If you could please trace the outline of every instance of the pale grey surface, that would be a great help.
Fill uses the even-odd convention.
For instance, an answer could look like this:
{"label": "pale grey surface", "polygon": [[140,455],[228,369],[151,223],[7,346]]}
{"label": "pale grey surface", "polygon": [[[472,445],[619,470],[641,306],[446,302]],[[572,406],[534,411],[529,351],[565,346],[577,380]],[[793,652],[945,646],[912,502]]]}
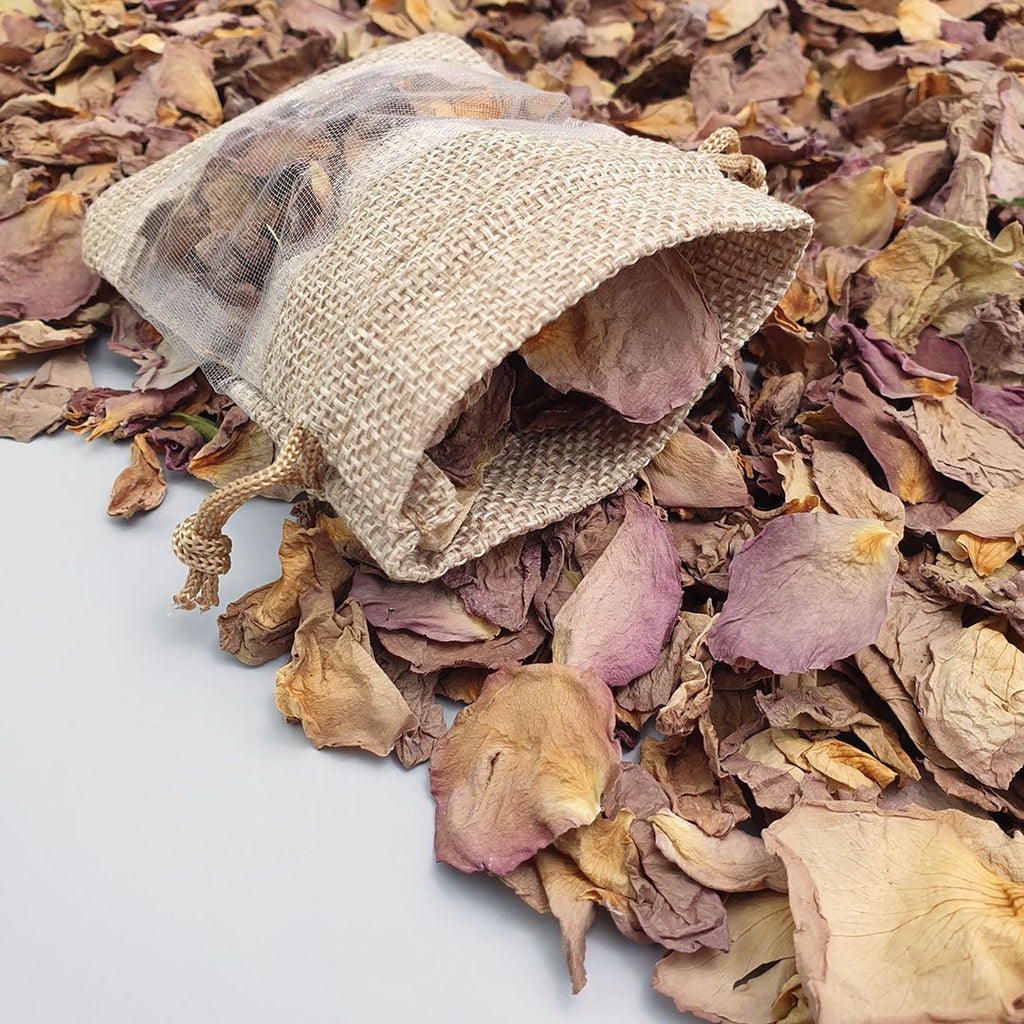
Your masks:
{"label": "pale grey surface", "polygon": [[[14,1024],[229,1024],[391,1022],[687,1022],[648,985],[657,950],[629,943],[605,919],[591,932],[588,954],[589,983],[580,996],[571,997],[555,921],[532,912],[493,878],[463,876],[432,861],[432,808],[424,766],[407,773],[396,762],[354,752],[316,752],[273,706],[275,664],[248,670],[217,649],[215,614],[181,613],[169,607],[183,571],[168,550],[169,531],[194,508],[206,487],[174,476],[163,507],[128,523],[109,521],[105,512],[111,481],[128,460],[128,447],[61,434],[25,446],[1,440],[3,575],[0,588],[5,704],[0,720],[0,1020]],[[227,600],[274,577],[283,504],[258,500],[231,520],[236,566],[222,585]]]}

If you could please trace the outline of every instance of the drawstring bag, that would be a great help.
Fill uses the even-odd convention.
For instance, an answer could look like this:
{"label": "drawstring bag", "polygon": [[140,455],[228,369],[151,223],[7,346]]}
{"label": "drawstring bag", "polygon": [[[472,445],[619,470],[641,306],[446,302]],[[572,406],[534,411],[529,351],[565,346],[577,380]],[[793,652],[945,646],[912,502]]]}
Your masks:
{"label": "drawstring bag", "polygon": [[659,451],[699,395],[654,423],[632,423],[608,409],[557,429],[512,432],[483,469],[470,497],[425,454],[470,392],[512,352],[622,269],[670,249],[683,255],[721,327],[721,357],[701,370],[701,391],[766,317],[790,282],[812,229],[808,216],[766,196],[760,163],[740,153],[735,131],[720,129],[695,153],[572,118],[570,100],[506,78],[452,36],[426,35],[325,72],[219,127],[103,193],[89,211],[83,237],[83,258],[275,439],[280,451],[271,467],[214,491],[174,533],[174,550],[191,570],[177,603],[205,608],[217,604],[217,577],[231,566],[224,522],[244,501],[273,485],[290,484],[330,503],[383,571],[396,580],[429,581],[509,538],[562,519],[618,489]]}

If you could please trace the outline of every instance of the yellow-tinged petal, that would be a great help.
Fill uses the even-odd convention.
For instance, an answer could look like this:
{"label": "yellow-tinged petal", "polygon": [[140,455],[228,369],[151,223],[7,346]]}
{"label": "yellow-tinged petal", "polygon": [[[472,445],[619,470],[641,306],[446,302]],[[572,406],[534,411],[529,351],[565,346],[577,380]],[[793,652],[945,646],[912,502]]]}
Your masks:
{"label": "yellow-tinged petal", "polygon": [[373,658],[366,623],[357,604],[348,602],[335,612],[333,595],[329,589],[316,589],[305,593],[298,599],[302,615],[295,637],[291,660],[276,675],[276,703],[288,720],[298,720],[315,747],[356,746],[382,756],[392,751],[399,738],[419,722],[396,687]]}
{"label": "yellow-tinged petal", "polygon": [[721,838],[709,836],[696,825],[670,812],[661,812],[651,817],[658,849],[692,878],[704,886],[725,892],[743,892],[769,888],[782,892],[786,891],[786,875],[780,860],[767,852],[761,839],[735,828]]}
{"label": "yellow-tinged petal", "polygon": [[817,1024],[891,1024],[932,1024],[936,1021],[1018,1022],[1024,994],[1024,836],[1008,837],[996,824],[955,811],[932,812],[916,806],[900,812],[882,812],[866,804],[846,802],[798,806],[764,832],[767,848],[782,857],[788,872],[798,970]]}
{"label": "yellow-tinged petal", "polygon": [[613,818],[598,817],[590,823],[568,831],[555,841],[556,849],[572,859],[583,874],[596,886],[631,898],[636,895],[628,872],[627,857],[633,846],[629,831],[634,815],[628,809],[623,809]]}
{"label": "yellow-tinged petal", "polygon": [[606,787],[619,772],[620,748],[614,738],[614,704],[609,688],[591,672],[554,664],[536,664],[500,670],[488,677],[477,700],[459,713],[449,732],[435,746],[430,769],[431,790],[436,800],[435,849],[438,858],[463,871],[489,870],[499,875],[511,870],[570,829],[593,821],[600,812],[600,799]]}

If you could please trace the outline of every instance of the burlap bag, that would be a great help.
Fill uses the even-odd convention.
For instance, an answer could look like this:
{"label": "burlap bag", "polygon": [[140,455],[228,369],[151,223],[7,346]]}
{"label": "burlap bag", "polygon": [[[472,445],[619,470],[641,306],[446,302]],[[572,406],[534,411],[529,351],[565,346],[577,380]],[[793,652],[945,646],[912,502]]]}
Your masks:
{"label": "burlap bag", "polygon": [[573,119],[567,98],[508,80],[455,38],[433,35],[381,50],[316,77],[222,126],[105,192],[90,209],[83,237],[84,257],[281,445],[274,466],[215,491],[175,533],[174,549],[192,571],[178,603],[208,607],[217,602],[217,576],[231,565],[223,524],[236,507],[274,482],[305,488],[332,504],[380,567],[393,579],[427,581],[512,536],[558,521],[620,487],[660,449],[686,416],[682,409],[652,426],[632,425],[611,414],[559,431],[513,435],[485,473],[482,491],[450,538],[444,529],[459,508],[452,483],[423,455],[431,437],[463,394],[527,338],[623,267],[667,247],[681,246],[721,324],[728,357],[756,330],[788,285],[811,232],[808,216],[766,196],[757,162],[739,154],[734,133],[719,131],[695,154]]}

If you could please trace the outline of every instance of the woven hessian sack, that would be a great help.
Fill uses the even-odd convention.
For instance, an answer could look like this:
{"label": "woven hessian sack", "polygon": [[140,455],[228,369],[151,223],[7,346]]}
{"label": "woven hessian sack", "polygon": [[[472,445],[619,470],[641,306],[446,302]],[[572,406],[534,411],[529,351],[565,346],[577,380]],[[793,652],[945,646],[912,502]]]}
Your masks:
{"label": "woven hessian sack", "polygon": [[[510,81],[454,37],[431,35],[380,50],[308,81],[227,123],[106,191],[89,211],[83,238],[84,258],[281,446],[273,467],[214,492],[175,533],[174,549],[192,571],[177,603],[207,607],[217,602],[217,576],[231,565],[223,523],[242,501],[275,483],[289,483],[329,502],[384,572],[396,580],[428,581],[513,536],[559,520],[616,490],[646,464],[685,419],[685,408],[652,425],[631,424],[610,412],[569,429],[512,435],[484,474],[482,490],[465,515],[448,479],[423,453],[465,392],[538,330],[623,267],[668,247],[680,247],[722,325],[724,358],[731,359],[787,289],[810,235],[811,219],[765,194],[758,163],[739,154],[734,132],[719,130],[699,152],[688,152],[573,119],[567,98]],[[206,228],[199,228],[193,210],[203,209]],[[452,537],[442,527],[459,521]]]}

